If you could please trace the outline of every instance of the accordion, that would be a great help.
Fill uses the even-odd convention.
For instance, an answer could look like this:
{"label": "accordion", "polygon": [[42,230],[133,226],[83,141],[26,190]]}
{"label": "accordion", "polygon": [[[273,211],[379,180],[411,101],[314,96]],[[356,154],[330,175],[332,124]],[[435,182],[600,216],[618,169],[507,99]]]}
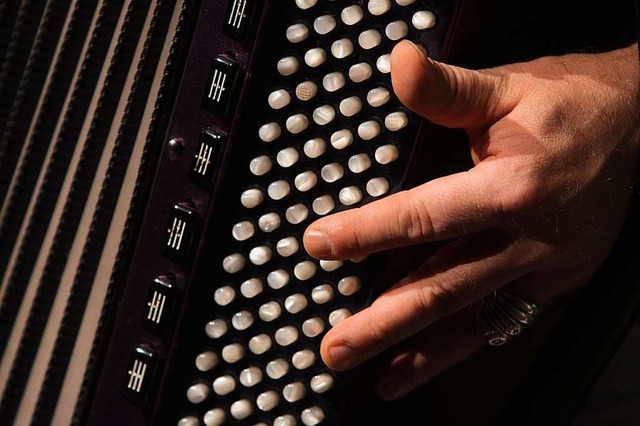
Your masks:
{"label": "accordion", "polygon": [[[176,425],[183,426],[237,424],[277,426],[363,424],[354,412],[362,391],[359,372],[335,373],[321,363],[319,343],[330,326],[362,309],[399,274],[411,259],[387,253],[346,261],[319,261],[306,254],[301,240],[305,227],[320,216],[359,206],[423,181],[470,167],[463,134],[431,124],[402,106],[391,89],[389,55],[395,43],[406,38],[423,45],[434,59],[459,61],[465,17],[477,17],[456,0],[129,0],[28,0],[0,5],[0,136],[0,396],[0,424]],[[446,143],[417,144],[425,138]]]}

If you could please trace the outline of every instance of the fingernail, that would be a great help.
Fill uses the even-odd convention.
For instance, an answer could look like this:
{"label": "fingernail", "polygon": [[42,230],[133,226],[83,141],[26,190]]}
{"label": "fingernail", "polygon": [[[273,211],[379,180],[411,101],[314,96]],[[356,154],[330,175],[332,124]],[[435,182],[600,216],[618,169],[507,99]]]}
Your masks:
{"label": "fingernail", "polygon": [[356,364],[356,359],[355,359],[353,350],[349,347],[345,345],[338,345],[330,348],[329,353],[330,358],[333,369],[340,370],[346,370],[352,367]]}
{"label": "fingernail", "polygon": [[321,257],[319,258],[327,257],[331,255],[331,248],[326,234],[320,231],[316,230],[310,230],[304,237],[304,243],[305,247],[310,254],[315,257]]}

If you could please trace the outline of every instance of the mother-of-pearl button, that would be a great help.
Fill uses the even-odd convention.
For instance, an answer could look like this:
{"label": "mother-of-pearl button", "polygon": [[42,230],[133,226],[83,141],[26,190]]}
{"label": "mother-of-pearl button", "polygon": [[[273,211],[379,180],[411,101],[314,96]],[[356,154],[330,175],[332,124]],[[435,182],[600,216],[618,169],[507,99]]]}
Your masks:
{"label": "mother-of-pearl button", "polygon": [[340,308],[331,312],[328,319],[331,326],[335,326],[336,325],[343,320],[351,316],[352,314],[348,309],[344,308]]}
{"label": "mother-of-pearl button", "polygon": [[363,62],[354,65],[350,67],[349,72],[349,76],[352,81],[359,83],[364,81],[371,77],[372,73],[371,66],[367,63]]}
{"label": "mother-of-pearl button", "polygon": [[274,212],[270,212],[265,214],[260,217],[258,221],[258,225],[261,230],[265,232],[272,232],[280,226],[281,220],[278,214]]}
{"label": "mother-of-pearl button", "polygon": [[269,362],[265,369],[268,376],[273,379],[278,379],[282,377],[287,373],[289,369],[289,365],[285,360],[280,358]]}
{"label": "mother-of-pearl button", "polygon": [[241,193],[241,203],[244,207],[249,208],[253,208],[261,204],[264,199],[264,196],[261,190],[257,188],[251,188]]}
{"label": "mother-of-pearl button", "polygon": [[336,26],[335,18],[331,15],[324,15],[317,17],[314,21],[314,28],[317,33],[321,35],[327,34],[333,30]]}
{"label": "mother-of-pearl button", "polygon": [[271,142],[281,136],[281,128],[279,124],[275,122],[271,122],[265,124],[260,127],[258,133],[261,140],[265,142]]}
{"label": "mother-of-pearl button", "polygon": [[244,281],[240,286],[240,290],[243,296],[247,298],[252,298],[258,295],[263,291],[263,285],[262,281],[258,278],[254,277]]}
{"label": "mother-of-pearl button", "polygon": [[276,247],[277,251],[280,255],[284,257],[288,257],[294,254],[298,251],[299,247],[299,243],[295,237],[287,237],[278,241]]}
{"label": "mother-of-pearl button", "polygon": [[187,416],[182,418],[178,421],[177,426],[199,426],[199,422],[197,417],[193,416]]}
{"label": "mother-of-pearl button", "polygon": [[289,402],[295,402],[303,398],[306,394],[306,388],[302,382],[295,382],[285,385],[282,392],[284,399]]}
{"label": "mother-of-pearl button", "polygon": [[262,372],[258,367],[253,366],[246,368],[241,371],[239,376],[239,380],[242,385],[247,387],[251,387],[261,382],[263,377]]}
{"label": "mother-of-pearl button", "polygon": [[335,202],[330,195],[323,195],[313,200],[312,207],[315,213],[319,215],[325,215],[331,212],[335,207]]}
{"label": "mother-of-pearl button", "polygon": [[253,406],[252,402],[248,399],[242,399],[232,403],[230,407],[230,411],[232,416],[236,419],[241,420],[246,418],[253,413]]}
{"label": "mother-of-pearl button", "polygon": [[208,322],[205,328],[205,332],[210,338],[215,339],[219,338],[227,333],[228,329],[227,323],[221,319],[217,319]]}
{"label": "mother-of-pearl button", "polygon": [[416,29],[421,30],[425,30],[431,28],[435,25],[436,21],[436,17],[432,12],[428,11],[418,11],[413,15],[411,20],[412,24]]}
{"label": "mother-of-pearl button", "polygon": [[408,26],[406,22],[400,20],[389,23],[386,27],[385,32],[386,36],[391,40],[396,41],[406,36],[408,32]]}
{"label": "mother-of-pearl button", "polygon": [[304,409],[301,414],[301,419],[302,423],[306,426],[314,426],[319,424],[323,422],[325,418],[325,414],[321,407],[314,406]]}
{"label": "mother-of-pearl button", "polygon": [[339,105],[340,112],[345,116],[350,117],[356,114],[361,111],[362,107],[362,103],[360,99],[356,96],[352,96],[342,100]]}
{"label": "mother-of-pearl button", "polygon": [[[343,149],[352,144],[353,140],[353,135],[350,131],[346,129],[342,129],[337,131],[332,134],[330,140],[333,147],[337,149]],[[336,164],[338,163],[333,163]]]}
{"label": "mother-of-pearl button", "polygon": [[370,0],[367,5],[369,12],[373,15],[378,16],[383,14],[390,10],[391,6],[391,0]]}
{"label": "mother-of-pearl button", "polygon": [[332,271],[336,270],[342,266],[343,262],[340,260],[320,260],[319,262],[322,269],[326,271]]}
{"label": "mother-of-pearl button", "polygon": [[354,48],[353,43],[350,39],[346,38],[342,38],[333,42],[331,46],[331,51],[332,55],[338,59],[342,59],[352,54]]}
{"label": "mother-of-pearl button", "polygon": [[371,160],[367,154],[357,154],[350,157],[348,161],[348,166],[350,170],[354,173],[360,173],[368,169],[371,164]]}
{"label": "mother-of-pearl button", "polygon": [[313,301],[318,304],[323,304],[333,299],[334,295],[334,291],[332,286],[327,284],[323,284],[313,288],[311,295]]}
{"label": "mother-of-pearl button", "polygon": [[187,391],[187,398],[192,404],[197,404],[205,400],[209,395],[209,389],[207,385],[203,383],[198,383],[189,387]]}
{"label": "mother-of-pearl button", "polygon": [[364,140],[370,140],[374,138],[379,135],[381,130],[378,122],[374,120],[370,120],[360,124],[358,127],[358,135]]}
{"label": "mother-of-pearl button", "polygon": [[417,0],[396,0],[397,3],[401,6],[406,6],[414,3]]}
{"label": "mother-of-pearl button", "polygon": [[280,398],[278,394],[275,391],[272,390],[261,393],[256,399],[256,404],[261,411],[270,411],[278,405]]}
{"label": "mother-of-pearl button", "polygon": [[344,75],[340,72],[332,72],[325,75],[322,82],[325,89],[329,92],[334,92],[342,88],[345,84],[345,80]]}
{"label": "mother-of-pearl button", "polygon": [[222,426],[226,420],[226,415],[224,410],[220,408],[215,408],[207,411],[203,416],[203,420],[206,426]]}
{"label": "mother-of-pearl button", "polygon": [[235,253],[225,257],[223,260],[223,268],[226,272],[231,273],[235,273],[240,271],[245,265],[245,259],[243,255],[239,253]]}
{"label": "mother-of-pearl button", "polygon": [[307,307],[307,300],[305,296],[301,293],[297,293],[289,296],[286,298],[284,304],[287,311],[294,314],[299,312],[303,310]]}
{"label": "mother-of-pearl button", "polygon": [[384,74],[390,73],[391,69],[390,58],[390,54],[384,54],[379,57],[376,61],[376,66],[379,72],[380,72]]}
{"label": "mother-of-pearl button", "polygon": [[214,299],[216,303],[222,306],[228,305],[230,303],[235,299],[236,294],[234,289],[230,286],[223,286],[215,290],[214,295]]}
{"label": "mother-of-pearl button", "polygon": [[359,278],[355,276],[350,276],[341,279],[338,283],[338,289],[340,293],[346,296],[352,295],[359,291],[361,287],[361,282]]}
{"label": "mother-of-pearl button", "polygon": [[366,50],[371,49],[379,45],[382,40],[382,36],[377,30],[371,29],[370,30],[366,30],[361,33],[358,37],[358,42],[361,47]]}
{"label": "mother-of-pearl button", "polygon": [[384,88],[380,87],[376,88],[370,90],[367,95],[367,101],[370,105],[374,107],[378,107],[383,105],[387,103],[390,99],[390,92]]}
{"label": "mother-of-pearl button", "polygon": [[291,166],[297,162],[299,158],[299,154],[297,150],[293,147],[289,147],[279,151],[276,157],[277,163],[282,167],[287,168]]}
{"label": "mother-of-pearl button", "polygon": [[328,105],[324,105],[315,109],[312,114],[313,120],[319,125],[325,125],[329,123],[334,119],[336,114],[334,108]]}
{"label": "mother-of-pearl button", "polygon": [[311,318],[303,322],[302,327],[301,326],[303,333],[308,337],[315,337],[321,334],[324,330],[324,323],[322,319],[315,317],[316,318]]}
{"label": "mother-of-pearl button", "polygon": [[279,289],[287,285],[290,279],[289,273],[283,269],[279,269],[273,271],[268,274],[267,278],[267,282],[270,287],[274,289]]}
{"label": "mother-of-pearl button", "polygon": [[408,119],[407,115],[403,112],[397,111],[398,112],[393,112],[389,114],[385,117],[385,125],[389,130],[393,131],[397,131],[405,127],[408,123]]}
{"label": "mother-of-pearl button", "polygon": [[274,420],[273,425],[274,426],[295,426],[297,425],[297,421],[295,417],[293,415],[289,414],[285,414],[280,416],[279,416]]}
{"label": "mother-of-pearl button", "polygon": [[249,257],[252,263],[256,265],[262,265],[268,262],[272,257],[272,252],[271,247],[264,245],[252,248],[249,254]]}
{"label": "mother-of-pearl button", "polygon": [[269,322],[274,320],[280,316],[282,312],[282,308],[278,303],[274,301],[270,301],[260,306],[258,313],[260,318],[264,321]]}
{"label": "mother-of-pearl button", "polygon": [[232,234],[235,239],[239,241],[243,241],[251,238],[254,234],[255,230],[253,224],[249,221],[242,221],[235,224],[232,229]]}
{"label": "mother-of-pearl button", "polygon": [[252,159],[249,166],[250,170],[254,175],[259,176],[263,175],[270,171],[272,166],[272,162],[270,158],[266,155],[262,155]]}
{"label": "mother-of-pearl button", "polygon": [[283,108],[289,104],[291,100],[291,96],[287,91],[283,89],[279,89],[270,93],[268,97],[268,103],[271,108],[275,109],[279,109]]}
{"label": "mother-of-pearl button", "polygon": [[284,76],[288,76],[296,73],[299,69],[300,64],[297,58],[292,56],[281,58],[278,62],[276,66],[279,73]]}
{"label": "mother-of-pearl button", "polygon": [[236,382],[234,378],[230,375],[226,375],[216,378],[213,382],[213,389],[216,394],[221,395],[226,395],[232,392],[236,387]]}
{"label": "mother-of-pearl button", "polygon": [[321,176],[326,182],[331,183],[336,181],[340,179],[344,174],[344,169],[340,163],[335,162],[326,165],[322,167],[321,172]]}
{"label": "mother-of-pearl button", "polygon": [[373,178],[367,182],[366,187],[367,193],[373,197],[377,197],[387,193],[389,189],[389,185],[388,181],[384,178]]}
{"label": "mother-of-pearl button", "polygon": [[248,346],[251,352],[258,355],[262,354],[267,351],[271,347],[272,343],[271,338],[266,334],[262,333],[253,337],[249,341]]}
{"label": "mother-of-pearl button", "polygon": [[364,13],[361,7],[357,5],[353,5],[347,7],[342,10],[341,14],[341,18],[344,23],[348,25],[353,25],[361,21],[364,17]]}
{"label": "mother-of-pearl button", "polygon": [[284,180],[279,180],[271,183],[268,187],[267,191],[270,197],[275,200],[279,200],[283,198],[289,194],[290,190],[290,186],[288,182]]}
{"label": "mother-of-pearl button", "polygon": [[309,190],[315,186],[317,182],[317,176],[314,172],[310,171],[306,171],[297,175],[294,180],[294,184],[299,191],[304,192]]}
{"label": "mother-of-pearl button", "polygon": [[321,47],[317,47],[309,50],[305,53],[304,58],[305,62],[308,66],[313,68],[318,66],[322,64],[326,61],[326,52]]}
{"label": "mother-of-pearl button", "polygon": [[342,204],[348,206],[353,205],[361,201],[363,195],[361,191],[358,187],[354,186],[350,186],[341,189],[339,193],[339,199]]}
{"label": "mother-of-pearl button", "polygon": [[298,279],[302,281],[308,280],[310,278],[315,275],[316,271],[316,264],[311,261],[302,261],[294,266],[294,276]]}
{"label": "mother-of-pearl button", "polygon": [[307,219],[308,215],[308,208],[303,204],[299,203],[289,207],[286,211],[285,214],[287,221],[293,224],[298,224],[302,222]]}
{"label": "mother-of-pearl button", "polygon": [[234,328],[238,330],[245,330],[250,327],[253,323],[253,315],[248,311],[244,310],[234,314],[231,321]]}
{"label": "mother-of-pearl button", "polygon": [[315,363],[316,357],[314,353],[310,350],[304,349],[293,354],[292,359],[292,363],[294,367],[301,370],[305,369],[309,367]]}
{"label": "mother-of-pearl button", "polygon": [[310,81],[305,81],[300,83],[296,86],[295,93],[298,99],[303,101],[307,101],[311,99],[316,96],[318,89],[317,83]]}
{"label": "mother-of-pearl button", "polygon": [[383,145],[376,149],[375,154],[375,158],[378,163],[383,164],[388,164],[396,160],[399,155],[397,147],[389,144],[390,145]]}
{"label": "mother-of-pearl button", "polygon": [[303,114],[295,114],[295,115],[288,117],[286,121],[286,128],[293,134],[297,134],[305,130],[308,126],[308,118]]}
{"label": "mother-of-pearl button", "polygon": [[320,374],[313,377],[310,382],[310,386],[313,391],[317,393],[323,393],[327,391],[332,388],[334,381],[333,377],[328,374]]}
{"label": "mother-of-pearl button", "polygon": [[297,6],[301,9],[308,9],[314,6],[317,2],[317,0],[295,0]]}
{"label": "mother-of-pearl button", "polygon": [[300,23],[294,24],[288,27],[286,31],[286,38],[292,43],[298,43],[304,40],[308,37],[309,32],[308,28],[305,24]]}
{"label": "mother-of-pearl button", "polygon": [[316,158],[323,154],[326,150],[326,144],[324,140],[320,138],[315,138],[307,141],[304,145],[303,150],[306,156],[310,158]]}
{"label": "mother-of-pearl button", "polygon": [[197,356],[195,360],[195,364],[198,370],[203,371],[208,371],[214,368],[218,364],[219,360],[218,355],[210,350],[205,352],[201,353]]}
{"label": "mother-of-pearl button", "polygon": [[230,363],[234,363],[238,361],[244,357],[245,353],[245,349],[241,344],[237,343],[233,343],[226,346],[222,349],[222,357],[226,362]]}

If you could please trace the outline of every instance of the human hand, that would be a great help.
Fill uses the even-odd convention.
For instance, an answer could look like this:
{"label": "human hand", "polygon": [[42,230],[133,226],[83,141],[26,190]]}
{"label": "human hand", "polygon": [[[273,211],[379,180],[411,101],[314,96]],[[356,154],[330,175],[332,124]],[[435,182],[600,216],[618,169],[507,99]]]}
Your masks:
{"label": "human hand", "polygon": [[474,166],[470,170],[439,178],[356,209],[336,213],[313,222],[305,231],[304,244],[309,255],[322,259],[344,259],[360,257],[384,250],[433,241],[447,241],[446,245],[373,302],[371,306],[338,323],[322,338],[321,355],[327,366],[337,371],[348,370],[386,350],[376,389],[381,398],[393,400],[407,394],[436,375],[486,345],[463,310],[500,288],[537,303],[544,310],[585,284],[603,262],[621,229],[635,182],[639,146],[638,55],[635,45],[608,53],[565,55],[476,71],[441,64],[427,58],[421,49],[405,40],[392,51],[392,83],[397,96],[410,109],[440,125],[466,130]]}

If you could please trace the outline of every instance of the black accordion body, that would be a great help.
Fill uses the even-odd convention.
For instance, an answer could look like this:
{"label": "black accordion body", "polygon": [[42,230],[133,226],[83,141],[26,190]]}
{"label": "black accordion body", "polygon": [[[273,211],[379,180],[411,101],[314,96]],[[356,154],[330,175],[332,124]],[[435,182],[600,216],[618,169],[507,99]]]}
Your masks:
{"label": "black accordion body", "polygon": [[419,182],[469,167],[463,134],[425,121],[401,105],[391,88],[389,54],[396,43],[406,38],[422,45],[434,59],[464,63],[459,45],[466,40],[463,23],[479,19],[490,6],[465,10],[457,0],[205,0],[199,1],[125,0],[29,0],[0,5],[0,173],[0,357],[0,424],[176,425],[188,426],[236,424],[277,426],[359,424],[356,407],[362,408],[362,374],[331,372],[319,357],[320,340],[330,327],[366,306],[403,271],[388,253],[340,262],[315,260],[306,253],[301,240],[305,227],[319,217],[368,203]]}

